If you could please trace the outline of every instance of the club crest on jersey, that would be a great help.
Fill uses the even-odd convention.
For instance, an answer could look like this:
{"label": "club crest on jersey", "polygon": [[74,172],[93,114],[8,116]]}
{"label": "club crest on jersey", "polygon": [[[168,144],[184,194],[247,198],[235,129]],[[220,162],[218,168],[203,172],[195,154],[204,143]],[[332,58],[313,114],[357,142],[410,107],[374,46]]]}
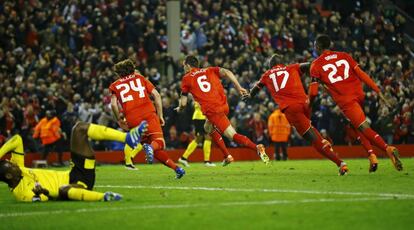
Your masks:
{"label": "club crest on jersey", "polygon": [[337,54],[333,54],[333,55],[326,56],[325,59],[326,60],[328,61],[332,59],[336,59],[337,58]]}

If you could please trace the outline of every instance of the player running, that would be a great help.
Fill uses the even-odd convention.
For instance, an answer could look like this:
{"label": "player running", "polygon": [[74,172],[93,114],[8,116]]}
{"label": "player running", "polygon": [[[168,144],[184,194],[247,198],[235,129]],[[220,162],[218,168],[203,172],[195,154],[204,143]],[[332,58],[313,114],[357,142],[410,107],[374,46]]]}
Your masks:
{"label": "player running", "polygon": [[[326,35],[321,35],[317,37],[314,45],[317,52],[320,56],[312,62],[310,70],[311,77],[316,79],[324,84],[328,91],[343,113],[350,121],[354,128],[357,128],[360,134],[361,142],[370,142],[387,153],[391,160],[395,168],[400,171],[404,168],[399,158],[399,152],[396,147],[387,145],[381,137],[369,126],[362,108],[365,96],[362,88],[361,81],[362,81],[375,91],[379,96],[387,105],[389,104],[386,100],[378,87],[370,77],[360,68],[358,64],[349,54],[342,52],[330,51],[331,39]],[[372,152],[369,157],[370,163],[370,167],[369,171],[372,172],[376,170],[378,166],[378,161],[376,155]]]}
{"label": "player running", "polygon": [[[39,169],[31,169],[23,167],[20,161],[10,161],[4,160],[0,161],[0,181],[7,183],[17,201],[29,202],[55,200],[73,200],[96,201],[116,201],[123,198],[120,194],[109,192],[104,193],[92,191],[95,181],[95,154],[91,148],[88,139],[97,140],[106,140],[123,142],[134,148],[139,144],[141,136],[146,130],[147,126],[146,122],[141,123],[137,128],[128,133],[123,132],[103,126],[82,122],[78,122],[73,128],[70,142],[71,162],[72,167],[70,171],[59,171]],[[12,139],[5,143],[4,147],[13,152],[22,152],[23,148],[23,143],[19,135],[15,135]]]}
{"label": "player running", "polygon": [[193,123],[195,127],[196,137],[193,141],[190,142],[182,156],[179,158],[178,162],[182,164],[187,167],[189,167],[188,158],[195,150],[196,149],[198,144],[202,142],[204,140],[203,146],[204,160],[205,166],[209,167],[213,167],[216,166],[215,164],[210,161],[211,147],[211,137],[207,134],[205,133],[204,126],[206,120],[206,116],[202,113],[200,105],[196,102],[194,100],[194,112],[192,117]]}
{"label": "player running", "polygon": [[[143,76],[135,72],[135,66],[131,60],[127,59],[115,64],[114,69],[119,77],[119,79],[112,83],[109,88],[113,94],[111,98],[111,106],[115,117],[122,128],[127,130],[136,126],[144,120],[148,121],[148,131],[143,138],[143,148],[147,155],[147,161],[151,164],[154,157],[168,167],[172,168],[176,173],[176,178],[179,179],[184,176],[185,172],[182,168],[177,166],[168,156],[164,150],[165,146],[165,142],[161,126],[165,124],[163,116],[162,103],[160,94],[155,88],[152,83]],[[118,101],[122,106],[126,121],[120,114],[118,106]],[[154,105],[151,100],[150,95],[154,98]]]}
{"label": "player running", "polygon": [[241,95],[248,93],[246,89],[242,88],[238,81],[232,72],[224,68],[217,67],[199,68],[199,60],[194,56],[190,55],[185,58],[183,63],[185,74],[182,80],[181,91],[182,89],[179,105],[176,109],[179,113],[187,104],[187,97],[188,93],[191,93],[196,101],[200,104],[202,112],[207,118],[204,126],[205,130],[212,138],[215,143],[221,150],[224,156],[223,167],[234,161],[234,159],[230,154],[226,147],[221,135],[224,134],[227,138],[256,151],[264,163],[268,163],[269,159],[265,152],[265,147],[261,144],[257,145],[245,136],[238,134],[233,127],[227,117],[229,109],[223,87],[221,83],[221,78],[224,77],[228,78],[234,85]]}
{"label": "player running", "polygon": [[321,154],[336,164],[339,169],[339,175],[344,175],[348,172],[348,168],[345,162],[338,158],[337,154],[333,150],[331,145],[327,140],[323,139],[320,133],[311,125],[310,116],[310,112],[308,96],[305,93],[301,80],[301,74],[309,69],[309,63],[285,65],[281,64],[281,55],[275,54],[269,59],[269,70],[262,75],[258,83],[251,89],[250,93],[245,95],[244,98],[245,99],[255,96],[261,88],[266,87],[270,93],[273,99],[279,106],[281,110],[286,116],[290,124],[294,126],[300,135],[305,139],[312,143],[312,146]]}

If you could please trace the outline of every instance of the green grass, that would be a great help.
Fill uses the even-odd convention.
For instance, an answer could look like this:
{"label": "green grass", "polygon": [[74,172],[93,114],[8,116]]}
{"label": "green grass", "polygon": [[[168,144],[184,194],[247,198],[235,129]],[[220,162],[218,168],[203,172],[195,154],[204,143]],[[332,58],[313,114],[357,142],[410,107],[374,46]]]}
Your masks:
{"label": "green grass", "polygon": [[173,171],[161,165],[138,165],[140,171],[127,171],[121,166],[101,166],[97,168],[96,190],[101,191],[109,190],[121,193],[124,197],[123,201],[110,203],[100,202],[55,202],[28,204],[16,202],[4,184],[0,185],[0,217],[1,229],[72,229],[82,227],[82,229],[124,229],[128,227],[148,229],[369,229],[409,229],[412,224],[412,215],[414,211],[414,174],[413,159],[402,159],[406,169],[402,172],[395,171],[388,159],[381,159],[379,171],[374,174],[368,174],[368,160],[348,160],[350,174],[339,178],[335,165],[325,160],[275,162],[268,167],[259,162],[237,162],[227,167],[206,168],[201,164],[193,164],[187,169],[187,175],[180,180],[175,180]]}

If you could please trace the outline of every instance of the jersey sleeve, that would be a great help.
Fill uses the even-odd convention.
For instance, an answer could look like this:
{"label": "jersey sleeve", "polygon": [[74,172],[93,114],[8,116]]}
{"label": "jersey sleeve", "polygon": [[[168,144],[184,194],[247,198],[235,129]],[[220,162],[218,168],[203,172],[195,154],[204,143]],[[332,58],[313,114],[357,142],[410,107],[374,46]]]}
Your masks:
{"label": "jersey sleeve", "polygon": [[188,83],[188,81],[186,77],[184,77],[181,83],[181,90],[182,94],[188,94],[190,89],[190,87]]}
{"label": "jersey sleeve", "polygon": [[112,94],[116,94],[116,92],[115,83],[113,83],[109,86],[109,90],[110,90]]}
{"label": "jersey sleeve", "polygon": [[318,66],[316,62],[312,62],[310,69],[310,76],[313,78],[320,78],[320,74],[318,69],[317,66]]}
{"label": "jersey sleeve", "polygon": [[355,67],[359,65],[358,64],[349,54],[344,53],[344,56],[346,57],[344,57],[348,62],[350,66],[351,69],[354,70],[355,70]]}
{"label": "jersey sleeve", "polygon": [[151,93],[155,88],[155,87],[149,80],[144,78],[145,80],[144,79],[145,83],[145,87],[148,93],[151,94]]}
{"label": "jersey sleeve", "polygon": [[220,67],[210,67],[209,70],[215,74],[220,78],[221,78],[220,71]]}
{"label": "jersey sleeve", "polygon": [[260,89],[262,89],[265,84],[265,79],[267,75],[266,73],[262,74],[261,79],[260,77],[259,81],[254,85]]}
{"label": "jersey sleeve", "polygon": [[293,69],[297,70],[299,74],[302,74],[301,67],[300,69],[300,64],[298,63],[293,64],[289,65],[290,68]]}

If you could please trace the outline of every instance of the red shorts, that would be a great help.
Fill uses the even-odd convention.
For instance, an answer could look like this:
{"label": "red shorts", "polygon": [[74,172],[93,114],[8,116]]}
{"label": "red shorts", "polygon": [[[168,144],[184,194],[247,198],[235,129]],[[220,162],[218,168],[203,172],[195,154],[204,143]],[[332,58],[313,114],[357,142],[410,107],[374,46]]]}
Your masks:
{"label": "red shorts", "polygon": [[133,128],[137,126],[145,119],[148,123],[148,130],[145,134],[142,139],[142,142],[146,143],[150,143],[156,139],[160,139],[164,140],[163,133],[158,115],[155,113],[150,113],[142,117],[134,117],[134,120],[130,121],[128,121],[129,128]]}
{"label": "red shorts", "polygon": [[309,130],[311,126],[310,115],[310,109],[308,104],[303,103],[301,104],[293,104],[284,109],[283,112],[285,115],[290,124],[295,127],[298,133],[302,136],[303,136],[305,132]]}
{"label": "red shorts", "polygon": [[222,112],[215,113],[211,112],[206,113],[207,120],[214,126],[222,133],[224,133],[224,132],[231,124],[227,116],[229,112],[229,107],[227,106],[228,107],[224,108]]}
{"label": "red shorts", "polygon": [[362,104],[361,101],[357,100],[355,100],[351,102],[346,104],[347,105],[340,106],[341,109],[343,113],[350,121],[353,126],[353,127],[357,128],[363,123],[366,121],[366,117],[363,111],[361,104]]}

